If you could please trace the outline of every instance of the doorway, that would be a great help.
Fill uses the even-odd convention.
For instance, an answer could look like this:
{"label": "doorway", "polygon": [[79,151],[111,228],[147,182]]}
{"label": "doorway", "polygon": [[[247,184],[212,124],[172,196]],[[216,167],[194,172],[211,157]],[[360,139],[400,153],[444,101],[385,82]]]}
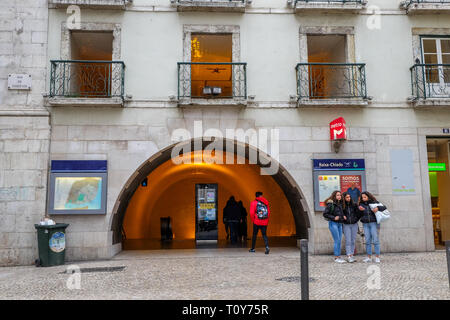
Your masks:
{"label": "doorway", "polygon": [[450,154],[450,139],[446,138],[427,138],[428,165],[432,211],[434,238],[435,245],[437,249],[442,249],[445,241],[450,239],[450,197],[447,197],[450,193],[449,158]]}
{"label": "doorway", "polygon": [[216,184],[195,184],[196,192],[196,196],[195,203],[196,215],[195,236],[196,244],[207,243],[217,243],[218,239],[218,185]]}

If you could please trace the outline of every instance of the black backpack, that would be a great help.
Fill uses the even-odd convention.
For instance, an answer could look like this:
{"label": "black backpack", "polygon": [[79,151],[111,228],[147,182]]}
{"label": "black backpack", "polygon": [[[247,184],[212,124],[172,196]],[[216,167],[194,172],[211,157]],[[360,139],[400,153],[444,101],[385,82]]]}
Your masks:
{"label": "black backpack", "polygon": [[268,218],[268,210],[266,205],[262,202],[258,200],[257,201],[256,214],[258,219],[261,220],[269,219]]}

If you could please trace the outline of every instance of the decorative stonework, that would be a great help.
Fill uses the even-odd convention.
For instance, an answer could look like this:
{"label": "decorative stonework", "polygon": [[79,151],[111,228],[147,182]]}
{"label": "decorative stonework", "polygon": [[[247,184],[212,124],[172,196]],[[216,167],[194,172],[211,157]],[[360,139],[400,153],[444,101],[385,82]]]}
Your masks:
{"label": "decorative stonework", "polygon": [[118,9],[125,9],[126,5],[132,1],[128,0],[49,0],[49,8],[65,8],[71,5],[76,5],[85,8],[89,8]]}
{"label": "decorative stonework", "polygon": [[356,99],[344,99],[346,98],[338,99],[310,99],[304,98],[306,99],[298,99],[298,107],[321,107],[330,108],[338,106],[343,107],[347,106],[350,107],[356,107],[360,106],[361,107],[366,106],[370,103],[368,100],[360,98]]}
{"label": "decorative stonework", "polygon": [[322,26],[318,27],[300,27],[299,31],[300,51],[300,62],[308,63],[307,35],[346,35],[346,57],[347,63],[355,63],[355,41],[354,36],[355,32],[354,27],[348,26],[341,27],[335,26]]}
{"label": "decorative stonework", "polygon": [[183,54],[184,62],[191,62],[191,34],[194,33],[227,34],[232,34],[232,62],[240,62],[240,53],[241,49],[240,44],[240,25],[183,25]]}
{"label": "decorative stonework", "polygon": [[60,50],[61,54],[61,59],[66,60],[71,60],[70,43],[70,32],[73,31],[112,31],[113,35],[113,45],[112,60],[120,60],[121,52],[121,24],[111,23],[95,23],[91,22],[85,23],[80,23],[80,29],[69,29],[66,22],[63,22],[61,26],[61,46]]}
{"label": "decorative stonework", "polygon": [[251,2],[251,0],[217,0],[213,1],[203,0],[171,0],[172,6],[176,7],[178,11],[182,12],[185,11],[201,11],[224,12],[238,12],[242,13],[245,12],[246,8]]}
{"label": "decorative stonework", "polygon": [[435,2],[425,2],[414,0],[407,0],[400,3],[400,8],[406,10],[406,14],[436,14],[441,13],[446,14],[450,13],[450,2],[443,3]]}
{"label": "decorative stonework", "polygon": [[357,13],[365,9],[367,5],[367,1],[355,2],[333,1],[335,2],[309,1],[304,1],[288,0],[288,4],[290,4],[293,8],[295,13],[304,12],[324,12],[337,13]]}

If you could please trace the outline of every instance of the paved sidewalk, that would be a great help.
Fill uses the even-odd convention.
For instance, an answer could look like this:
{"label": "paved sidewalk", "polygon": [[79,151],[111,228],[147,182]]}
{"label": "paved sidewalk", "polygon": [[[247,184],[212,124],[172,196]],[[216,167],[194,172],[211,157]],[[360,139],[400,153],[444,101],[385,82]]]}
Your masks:
{"label": "paved sidewalk", "polygon": [[[244,249],[157,250],[153,251],[124,251],[109,261],[99,261],[72,263],[61,266],[47,268],[25,267],[0,267],[0,299],[300,299],[300,285],[296,279],[299,275],[299,251],[295,248],[272,248],[270,255],[264,255],[262,248],[253,254]],[[310,256],[310,299],[450,299],[445,250],[428,253],[406,253],[382,255],[382,265],[361,263],[363,256],[357,256],[358,262],[351,264],[335,264],[330,256]],[[82,268],[90,268],[89,272],[81,273],[81,290],[68,290],[66,283],[70,275],[63,273],[70,264],[75,264]],[[381,278],[380,285],[381,289],[368,289],[367,282],[376,268],[367,275],[368,266],[379,266]],[[94,268],[117,267],[126,267],[121,271],[103,271]],[[291,281],[280,281],[281,277]]]}

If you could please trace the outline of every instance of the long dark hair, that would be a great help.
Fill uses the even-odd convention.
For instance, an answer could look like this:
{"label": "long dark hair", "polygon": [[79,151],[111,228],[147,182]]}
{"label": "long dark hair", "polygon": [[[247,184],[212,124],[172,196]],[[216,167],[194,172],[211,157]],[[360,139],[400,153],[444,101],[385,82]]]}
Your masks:
{"label": "long dark hair", "polygon": [[[343,208],[346,209],[347,207],[347,201],[345,199],[347,195],[348,195],[351,195],[347,192],[344,192],[342,195]],[[353,199],[350,197],[349,207],[355,206],[354,205]]]}
{"label": "long dark hair", "polygon": [[374,203],[378,202],[376,198],[369,192],[367,191],[363,191],[365,192],[362,192],[359,198],[358,204],[360,204],[362,201],[363,203],[362,196],[364,193],[368,198],[370,203],[371,202],[376,202]]}
{"label": "long dark hair", "polygon": [[[337,190],[333,191],[331,195],[324,201],[326,205],[328,201],[331,200],[334,202],[332,203],[341,203],[343,199],[342,200],[342,195],[341,191]],[[338,201],[336,198],[337,193],[341,193],[341,201]]]}

